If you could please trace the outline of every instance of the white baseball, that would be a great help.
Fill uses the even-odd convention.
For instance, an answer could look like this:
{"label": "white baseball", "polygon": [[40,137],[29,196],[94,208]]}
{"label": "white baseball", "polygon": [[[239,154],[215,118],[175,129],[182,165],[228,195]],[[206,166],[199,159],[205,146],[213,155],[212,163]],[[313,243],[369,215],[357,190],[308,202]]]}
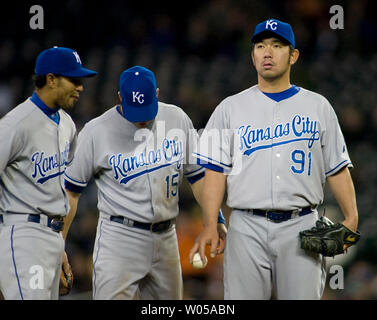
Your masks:
{"label": "white baseball", "polygon": [[205,267],[206,267],[208,260],[206,256],[205,255],[205,260],[203,264],[203,261],[202,261],[199,253],[195,253],[193,257],[193,259],[192,264],[194,268],[201,269]]}

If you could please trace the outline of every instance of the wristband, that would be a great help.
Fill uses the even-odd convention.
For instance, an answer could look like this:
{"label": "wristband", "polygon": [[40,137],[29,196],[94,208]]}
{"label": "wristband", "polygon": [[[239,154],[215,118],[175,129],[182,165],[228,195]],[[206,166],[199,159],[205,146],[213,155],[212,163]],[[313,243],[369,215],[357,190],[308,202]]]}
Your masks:
{"label": "wristband", "polygon": [[226,225],[226,221],[221,209],[222,208],[220,208],[218,216],[218,220],[217,221],[218,223],[222,223],[222,224]]}

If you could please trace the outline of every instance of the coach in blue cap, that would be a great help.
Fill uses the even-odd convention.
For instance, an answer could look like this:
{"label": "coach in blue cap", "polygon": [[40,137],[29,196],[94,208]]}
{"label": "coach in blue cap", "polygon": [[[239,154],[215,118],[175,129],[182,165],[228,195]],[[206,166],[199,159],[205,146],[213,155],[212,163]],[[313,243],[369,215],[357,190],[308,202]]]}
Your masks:
{"label": "coach in blue cap", "polygon": [[[99,216],[97,233],[93,254],[93,300],[122,299],[138,299],[157,300],[166,299],[175,300],[183,298],[183,284],[179,253],[175,228],[175,220],[179,212],[179,186],[185,176],[190,185],[194,196],[200,205],[203,186],[204,169],[197,165],[190,152],[196,144],[198,136],[190,119],[180,107],[158,101],[158,90],[155,77],[152,71],[142,66],[134,66],[121,73],[118,94],[121,103],[109,109],[98,117],[88,122],[78,136],[77,149],[73,161],[64,173],[65,185],[71,206],[67,220],[72,221],[75,216],[80,195],[84,190],[90,180],[94,178],[98,191],[98,204]],[[218,212],[217,220],[219,237],[223,240],[218,254],[221,254],[226,233],[225,220],[221,212]],[[63,235],[68,233],[69,223],[64,226]]]}
{"label": "coach in blue cap", "polygon": [[130,122],[147,122],[152,120],[156,117],[158,110],[158,89],[156,84],[156,80],[153,72],[146,68],[139,66],[135,66],[126,70],[121,74],[120,81],[120,90],[119,95],[121,102],[123,116]]}
{"label": "coach in blue cap", "polygon": [[36,89],[34,94],[31,99],[39,105],[44,105],[51,109],[56,110],[60,108],[70,110],[78,100],[81,92],[83,91],[83,86],[81,78],[91,77],[95,76],[97,72],[83,67],[79,54],[73,49],[62,47],[54,47],[45,50],[40,53],[36,60],[34,81]]}
{"label": "coach in blue cap", "polygon": [[70,205],[66,194],[62,186],[62,176],[67,166],[72,160],[75,149],[77,133],[75,125],[70,116],[66,111],[72,109],[83,90],[81,78],[94,76],[97,72],[84,68],[77,52],[69,48],[55,47],[42,51],[36,59],[35,72],[35,90],[32,96],[14,108],[0,119],[0,143],[2,151],[0,158],[0,263],[1,267],[0,278],[0,289],[5,299],[16,300],[57,300],[60,295],[67,294],[72,286],[73,277],[64,248],[65,235],[61,235]]}

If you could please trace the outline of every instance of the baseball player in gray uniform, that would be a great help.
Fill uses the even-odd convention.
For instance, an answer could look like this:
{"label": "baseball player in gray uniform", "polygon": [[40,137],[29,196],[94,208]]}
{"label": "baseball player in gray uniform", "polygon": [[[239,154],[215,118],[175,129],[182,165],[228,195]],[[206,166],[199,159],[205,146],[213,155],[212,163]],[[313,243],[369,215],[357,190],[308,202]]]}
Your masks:
{"label": "baseball player in gray uniform", "polygon": [[[133,299],[136,293],[140,299],[182,299],[182,279],[180,261],[175,226],[175,219],[178,214],[178,200],[179,186],[183,177],[187,178],[191,186],[195,197],[200,204],[204,170],[191,155],[198,138],[191,121],[181,108],[158,101],[158,90],[153,72],[143,67],[136,66],[126,70],[121,74],[119,98],[122,103],[108,110],[102,115],[86,124],[78,136],[78,144],[74,159],[65,172],[66,186],[72,208],[68,216],[70,222],[75,215],[80,194],[93,176],[98,189],[98,200],[99,218],[93,256],[93,299]],[[225,239],[226,230],[223,215],[218,213],[219,238]],[[68,232],[70,223],[66,223],[64,232]],[[221,243],[219,253],[223,252],[223,242]]]}
{"label": "baseball player in gray uniform", "polygon": [[[323,202],[323,186],[327,181],[345,217],[344,224],[353,231],[357,229],[358,217],[354,188],[349,170],[352,166],[336,115],[330,104],[323,96],[290,83],[291,66],[298,60],[299,52],[295,47],[294,33],[290,25],[271,18],[257,25],[252,38],[252,61],[258,75],[258,84],[225,99],[219,104],[211,116],[201,137],[198,149],[194,154],[202,165],[210,169],[206,172],[203,190],[204,226],[190,253],[190,260],[197,250],[203,257],[206,244],[211,244],[211,252],[215,252],[217,240],[216,225],[216,212],[222,203],[225,187],[228,192],[227,204],[232,208],[224,257],[224,299],[270,299],[273,291],[277,299],[321,299],[325,282],[325,262],[321,255],[307,253],[299,247],[299,232],[314,226],[318,218],[317,206]],[[217,132],[220,139],[208,139]]]}
{"label": "baseball player in gray uniform", "polygon": [[63,217],[69,212],[68,199],[65,192],[63,174],[66,166],[72,159],[76,138],[76,129],[71,117],[64,111],[72,109],[83,89],[80,78],[94,76],[96,72],[83,67],[78,53],[70,48],[55,47],[42,51],[37,58],[35,69],[35,91],[32,96],[5,115],[0,121],[0,142],[1,148],[0,165],[0,290],[6,299],[57,299],[64,249],[64,242],[61,232],[63,225]]}

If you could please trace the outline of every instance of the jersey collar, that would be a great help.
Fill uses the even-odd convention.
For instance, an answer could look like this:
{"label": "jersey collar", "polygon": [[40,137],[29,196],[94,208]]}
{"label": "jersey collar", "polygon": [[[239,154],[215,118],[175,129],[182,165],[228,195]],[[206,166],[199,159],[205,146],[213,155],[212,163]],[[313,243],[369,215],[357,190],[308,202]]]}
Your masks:
{"label": "jersey collar", "polygon": [[47,106],[38,96],[35,91],[30,99],[36,106],[52,120],[56,123],[59,124],[60,120],[60,117],[58,111],[59,110],[53,109]]}
{"label": "jersey collar", "polygon": [[[124,119],[131,124],[132,124],[134,128],[136,128],[136,130],[138,130],[138,126],[137,128],[134,124],[133,125],[132,122],[126,119],[122,113],[121,108],[120,110],[120,105],[116,105],[116,110],[119,114]],[[147,127],[144,128],[147,129],[152,130],[153,127],[156,121],[155,120],[157,119],[158,113],[156,116]]]}
{"label": "jersey collar", "polygon": [[291,97],[300,91],[300,88],[295,85],[292,85],[290,88],[281,92],[275,93],[268,93],[261,91],[263,94],[277,102],[287,99]]}

